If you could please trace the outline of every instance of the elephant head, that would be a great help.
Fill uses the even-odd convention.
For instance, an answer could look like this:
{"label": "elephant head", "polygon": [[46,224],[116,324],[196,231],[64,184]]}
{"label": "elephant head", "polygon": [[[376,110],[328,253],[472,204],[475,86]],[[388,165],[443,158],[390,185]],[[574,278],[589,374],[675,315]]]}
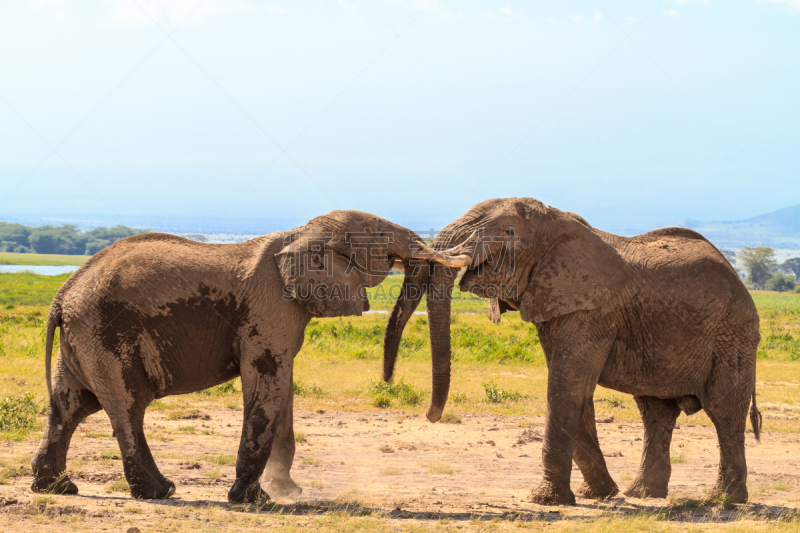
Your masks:
{"label": "elephant head", "polygon": [[[538,325],[560,316],[601,306],[626,283],[630,275],[625,262],[582,217],[549,207],[531,198],[488,199],[476,205],[438,234],[431,247],[441,264],[431,266],[423,280],[427,287],[429,321],[434,377],[433,405],[444,407],[449,389],[450,367],[450,327],[451,291],[459,269],[443,266],[448,262],[454,267],[467,267],[460,281],[460,289],[489,299],[489,318],[498,323],[503,312],[517,310],[524,320]],[[393,343],[385,343],[384,360],[384,379],[391,378],[404,322],[389,320],[385,338],[398,339]],[[422,294],[417,294],[415,302],[398,299],[393,312],[401,315],[418,304]],[[442,414],[441,410],[428,412],[429,421],[436,422]]]}
{"label": "elephant head", "polygon": [[[360,315],[370,309],[365,288],[379,285],[393,268],[405,270],[403,290],[389,320],[399,332],[396,339],[387,333],[387,344],[400,343],[399,334],[419,301],[414,295],[427,281],[427,262],[443,261],[451,265],[454,260],[428,248],[417,234],[408,229],[371,214],[358,211],[334,211],[309,221],[305,226],[287,232],[283,249],[275,256],[283,281],[284,298],[299,301],[313,317]],[[443,409],[447,394],[443,397],[434,391],[431,409]]]}

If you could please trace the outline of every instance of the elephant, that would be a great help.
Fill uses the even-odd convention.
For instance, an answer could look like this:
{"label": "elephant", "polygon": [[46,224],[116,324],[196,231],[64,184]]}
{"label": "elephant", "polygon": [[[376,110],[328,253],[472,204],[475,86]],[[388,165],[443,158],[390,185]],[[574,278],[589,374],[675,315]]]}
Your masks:
{"label": "elephant", "polygon": [[[108,414],[120,449],[124,471],[133,498],[162,499],[175,492],[175,484],[160,473],[142,431],[145,410],[153,400],[166,396],[199,391],[241,376],[244,402],[243,425],[236,463],[236,478],[227,496],[230,502],[253,502],[268,496],[258,481],[263,472],[271,490],[280,493],[300,491],[289,475],[295,451],[293,428],[293,360],[303,344],[304,331],[311,318],[358,315],[370,309],[365,289],[381,283],[394,264],[410,264],[414,254],[432,258],[419,250],[420,238],[413,232],[374,215],[358,211],[334,211],[287,232],[278,232],[235,244],[206,244],[163,233],[147,233],[122,239],[94,255],[65,282],[53,300],[46,321],[45,371],[50,409],[40,447],[32,462],[32,491],[76,494],[79,488],[66,475],[66,458],[72,435],[83,418],[102,409]],[[51,380],[51,364],[55,331],[59,332],[58,356]]]}
{"label": "elephant", "polygon": [[[573,459],[584,477],[577,495],[586,498],[604,498],[619,492],[608,471],[596,436],[593,397],[597,384],[633,395],[644,424],[643,452],[639,470],[625,494],[632,497],[666,497],[671,470],[669,450],[673,430],[681,411],[689,415],[704,409],[716,428],[720,451],[719,471],[711,494],[738,503],[748,499],[745,436],[748,408],[755,438],[760,439],[761,415],[756,406],[755,389],[756,352],[760,339],[758,314],[749,292],[724,256],[704,236],[685,228],[666,228],[627,238],[597,230],[581,217],[528,198],[491,199],[478,204],[439,233],[430,248],[449,260],[408,275],[406,282],[424,284],[428,289],[398,299],[385,332],[384,379],[391,379],[403,329],[423,293],[427,294],[436,405],[443,406],[449,390],[451,292],[460,268],[465,268],[459,289],[488,299],[490,321],[499,323],[502,313],[519,311],[523,321],[535,324],[548,367],[547,405],[542,454],[544,480],[528,495],[531,502],[546,505],[575,504],[570,479]],[[437,421],[442,411],[428,412],[429,420]]]}

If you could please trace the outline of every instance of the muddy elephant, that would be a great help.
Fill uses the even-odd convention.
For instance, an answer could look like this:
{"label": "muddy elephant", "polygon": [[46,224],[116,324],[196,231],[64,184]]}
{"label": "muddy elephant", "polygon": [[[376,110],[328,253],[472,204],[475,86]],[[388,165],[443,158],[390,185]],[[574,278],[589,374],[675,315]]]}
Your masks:
{"label": "muddy elephant", "polygon": [[[275,233],[237,244],[204,244],[165,234],[151,233],[125,238],[97,253],[68,279],[52,301],[46,324],[46,377],[51,409],[40,447],[32,462],[33,490],[75,494],[79,490],[66,474],[66,460],[70,439],[81,420],[103,408],[109,417],[120,448],[125,475],[133,498],[167,498],[176,486],[159,472],[143,433],[144,411],[153,400],[169,395],[196,392],[241,375],[244,403],[243,426],[236,464],[236,478],[227,498],[232,502],[250,502],[266,496],[258,480],[265,468],[270,490],[283,493],[299,490],[288,474],[296,451],[292,426],[293,360],[303,344],[304,329],[312,317],[359,315],[370,308],[365,288],[377,286],[395,264],[409,263],[420,239],[412,232],[371,214],[355,211],[333,211],[291,231]],[[52,349],[56,328],[59,332],[59,351],[51,386]]]}
{"label": "muddy elephant", "polygon": [[[437,266],[415,272],[416,283],[426,284],[434,376],[433,395],[441,406],[450,386],[450,293],[459,268],[467,267],[460,281],[460,289],[489,299],[489,318],[498,323],[503,312],[516,311],[537,329],[548,367],[546,425],[543,446],[543,480],[528,499],[539,504],[573,504],[576,500],[569,483],[573,459],[585,478],[577,494],[588,498],[609,497],[619,490],[609,474],[598,443],[592,398],[597,384],[633,395],[644,423],[643,455],[638,473],[625,494],[634,497],[666,497],[671,470],[669,448],[677,417],[704,409],[716,428],[721,455],[714,493],[735,502],[747,501],[745,435],[748,406],[754,435],[758,439],[762,420],[755,403],[756,351],[760,340],[759,319],[752,298],[725,257],[700,234],[684,228],[665,228],[627,239],[595,229],[579,216],[553,208],[529,198],[493,199],[476,205],[438,234],[431,247],[449,259],[450,267]],[[398,299],[386,332],[384,379],[391,378],[404,323],[421,298],[421,290],[411,297]],[[439,418],[441,411],[428,414],[432,422]]]}

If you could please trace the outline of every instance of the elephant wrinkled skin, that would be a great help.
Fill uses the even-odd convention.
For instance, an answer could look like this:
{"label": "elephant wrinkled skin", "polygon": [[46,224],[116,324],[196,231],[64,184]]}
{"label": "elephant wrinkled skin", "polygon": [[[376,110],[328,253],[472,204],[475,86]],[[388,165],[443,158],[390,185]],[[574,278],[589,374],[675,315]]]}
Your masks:
{"label": "elephant wrinkled skin", "polygon": [[[96,254],[69,278],[54,298],[47,320],[46,374],[51,410],[39,451],[32,461],[33,490],[75,494],[78,490],[65,474],[67,452],[72,434],[85,417],[102,409],[108,414],[120,448],[126,478],[134,498],[166,498],[176,486],[159,472],[143,434],[144,409],[156,398],[202,390],[241,375],[244,400],[244,418],[236,465],[236,479],[228,495],[231,502],[253,501],[266,495],[258,482],[265,469],[272,493],[300,491],[289,475],[295,449],[292,421],[292,362],[302,345],[305,328],[312,317],[359,315],[370,308],[364,288],[379,285],[396,262],[408,263],[420,239],[413,232],[370,214],[356,211],[334,211],[292,231],[271,234],[238,244],[202,244],[171,235],[154,233],[125,238]],[[59,329],[59,352],[51,387],[50,370],[55,329]]]}
{"label": "elephant wrinkled skin", "polygon": [[[431,246],[445,255],[460,254],[455,266],[468,265],[459,288],[489,299],[489,318],[497,323],[504,312],[519,311],[523,319],[536,325],[548,366],[547,410],[543,454],[544,480],[528,499],[539,504],[573,504],[576,498],[569,486],[573,459],[585,478],[578,495],[589,498],[608,497],[618,492],[598,445],[592,397],[597,384],[634,395],[645,429],[641,467],[625,494],[638,497],[666,497],[670,473],[669,446],[679,412],[691,414],[703,408],[715,425],[719,440],[720,462],[714,494],[725,495],[728,501],[743,502],[748,499],[744,440],[748,407],[755,436],[759,438],[761,418],[755,404],[756,351],[760,340],[759,319],[752,298],[725,257],[699,233],[683,228],[665,228],[627,239],[595,229],[578,215],[562,212],[532,199],[516,198],[483,201],[444,229]],[[418,299],[398,299],[392,316],[404,317],[416,307],[423,292],[427,293],[434,376],[434,397],[446,400],[450,375],[450,294],[458,269],[434,264],[416,279],[427,286],[426,291],[417,291]],[[383,378],[391,378],[405,321],[398,319],[387,324]],[[432,422],[441,415],[433,412]]]}

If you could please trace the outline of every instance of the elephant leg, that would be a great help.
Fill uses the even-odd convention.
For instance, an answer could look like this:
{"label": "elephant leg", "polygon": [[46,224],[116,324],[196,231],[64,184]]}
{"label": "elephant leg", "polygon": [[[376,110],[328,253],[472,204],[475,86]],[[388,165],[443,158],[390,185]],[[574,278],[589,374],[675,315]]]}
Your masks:
{"label": "elephant leg", "polygon": [[590,333],[595,329],[581,321],[577,320],[562,327],[559,323],[554,324],[558,338],[557,342],[546,333],[548,352],[548,379],[546,425],[542,451],[543,479],[540,485],[528,495],[528,500],[541,505],[571,505],[575,503],[575,497],[570,487],[570,480],[576,437],[582,421],[584,409],[591,396],[608,355],[613,338],[591,338]]}
{"label": "elephant leg", "polygon": [[290,387],[285,405],[276,425],[275,436],[262,480],[269,483],[267,489],[273,498],[284,496],[299,496],[302,492],[302,488],[291,479],[290,472],[295,453],[295,441],[293,427],[293,387]]}
{"label": "elephant leg", "polygon": [[34,457],[32,463],[33,480],[31,488],[34,492],[46,492],[64,494],[78,494],[78,487],[66,476],[66,459],[72,435],[80,423],[88,416],[100,410],[101,407],[95,395],[78,381],[66,366],[63,354],[57,359],[49,414],[47,423],[38,452]]}
{"label": "elephant leg", "polygon": [[[244,399],[244,416],[242,434],[236,462],[236,479],[228,494],[228,500],[232,503],[252,503],[269,496],[260,486],[259,481],[271,454],[277,424],[288,398],[288,391],[292,389],[291,372],[291,362],[288,369],[282,367],[276,368],[274,359],[267,361],[263,360],[242,364],[242,383]],[[291,419],[289,424],[291,432]]]}
{"label": "elephant leg", "polygon": [[668,485],[671,473],[670,452],[670,445],[676,421],[681,411],[676,399],[663,399],[647,396],[635,396],[634,398],[640,411],[645,429],[642,458],[639,470],[634,480],[625,492],[625,496],[643,498],[647,497],[658,498],[666,498],[668,493]]}
{"label": "elephant leg", "polygon": [[110,419],[120,449],[125,477],[130,487],[131,497],[138,499],[166,499],[175,492],[175,484],[159,471],[146,440],[143,429],[145,410],[154,397],[148,386],[144,370],[136,371],[136,364],[123,366],[118,359],[109,358],[105,361],[113,361],[104,367],[107,377],[103,383],[103,391],[97,391],[100,402]]}
{"label": "elephant leg", "polygon": [[573,460],[578,466],[584,478],[584,482],[578,490],[577,495],[581,497],[593,499],[610,497],[618,493],[619,489],[609,474],[597,437],[593,399],[593,395],[589,395],[584,407],[581,421],[577,433],[573,455]]}
{"label": "elephant leg", "polygon": [[[720,454],[720,461],[717,480],[710,493],[711,498],[721,496],[733,503],[744,503],[748,500],[747,477],[747,470],[745,454],[745,436],[747,409],[750,403],[733,398],[740,395],[738,390],[734,390],[726,400],[727,404],[709,405],[704,408],[715,426],[719,442]],[[748,393],[741,393],[745,398]]]}

